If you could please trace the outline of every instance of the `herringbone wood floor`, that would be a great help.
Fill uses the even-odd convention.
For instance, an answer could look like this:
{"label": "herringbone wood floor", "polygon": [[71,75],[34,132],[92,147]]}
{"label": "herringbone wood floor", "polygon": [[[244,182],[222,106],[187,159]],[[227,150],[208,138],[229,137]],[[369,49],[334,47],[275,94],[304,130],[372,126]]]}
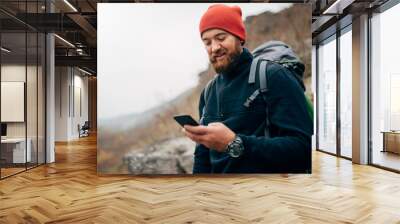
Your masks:
{"label": "herringbone wood floor", "polygon": [[353,165],[351,162],[318,152],[313,152],[313,175],[250,175],[183,177],[161,176],[156,177],[100,176],[96,175],[96,138],[94,136],[65,144],[56,144],[56,163],[40,167],[7,179],[0,181],[0,223],[211,223],[382,223],[400,223],[400,175],[368,166]]}

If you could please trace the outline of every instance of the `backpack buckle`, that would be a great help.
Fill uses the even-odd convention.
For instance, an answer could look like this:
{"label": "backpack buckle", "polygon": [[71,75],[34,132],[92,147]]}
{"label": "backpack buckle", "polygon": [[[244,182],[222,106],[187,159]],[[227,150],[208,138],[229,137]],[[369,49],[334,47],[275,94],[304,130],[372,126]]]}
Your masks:
{"label": "backpack buckle", "polygon": [[250,103],[259,95],[260,91],[260,89],[258,89],[254,91],[247,99],[243,105],[246,107],[250,107]]}

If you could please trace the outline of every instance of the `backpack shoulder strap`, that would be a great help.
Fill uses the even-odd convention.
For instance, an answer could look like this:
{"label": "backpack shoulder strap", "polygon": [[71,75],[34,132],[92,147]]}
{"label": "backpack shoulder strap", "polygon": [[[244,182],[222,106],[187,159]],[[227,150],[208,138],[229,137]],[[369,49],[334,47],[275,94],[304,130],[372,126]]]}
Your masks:
{"label": "backpack shoulder strap", "polygon": [[248,83],[251,84],[255,83],[256,77],[256,73],[258,72],[259,79],[260,83],[260,91],[263,92],[268,91],[266,73],[267,65],[269,62],[268,60],[257,58],[255,58],[252,62],[249,75]]}
{"label": "backpack shoulder strap", "polygon": [[262,60],[260,63],[258,71],[259,77],[260,87],[260,91],[263,93],[268,91],[267,78],[267,73],[266,75],[267,68],[269,61],[265,60]]}
{"label": "backpack shoulder strap", "polygon": [[255,83],[256,72],[259,62],[260,58],[257,58],[253,59],[253,60],[251,64],[249,78],[248,83],[250,84]]}
{"label": "backpack shoulder strap", "polygon": [[249,107],[251,102],[261,93],[262,96],[267,105],[266,108],[266,126],[264,130],[264,134],[266,137],[270,137],[270,135],[269,128],[270,130],[269,112],[268,103],[266,98],[266,94],[264,94],[268,91],[267,76],[267,68],[269,61],[258,58],[254,59],[251,65],[248,83],[250,84],[255,83],[256,75],[257,72],[259,79],[259,89],[255,90],[252,95],[248,98],[244,104],[244,106]]}
{"label": "backpack shoulder strap", "polygon": [[267,77],[267,68],[269,61],[265,60],[262,60],[259,66],[258,72],[260,85],[260,91],[262,94],[262,96],[266,104],[266,117],[265,121],[266,121],[264,132],[264,136],[269,137],[270,137],[270,127],[269,110],[269,106],[267,101],[266,94],[268,92]]}
{"label": "backpack shoulder strap", "polygon": [[246,101],[243,105],[246,107],[249,107],[251,102],[261,93],[267,92],[268,91],[267,78],[265,74],[266,74],[267,65],[269,62],[268,60],[260,59],[261,58],[257,58],[255,59],[254,59],[251,65],[249,77],[248,82],[250,84],[255,83],[256,77],[256,73],[258,74],[259,80],[259,84],[260,88],[253,92],[252,94]]}

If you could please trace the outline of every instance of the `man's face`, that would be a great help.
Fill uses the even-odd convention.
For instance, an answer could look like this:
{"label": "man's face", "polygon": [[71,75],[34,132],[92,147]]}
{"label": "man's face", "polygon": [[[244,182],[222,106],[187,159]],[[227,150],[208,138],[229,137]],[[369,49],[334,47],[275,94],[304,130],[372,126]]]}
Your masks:
{"label": "man's face", "polygon": [[202,39],[208,53],[209,59],[217,73],[224,73],[228,69],[230,65],[234,60],[234,59],[240,55],[242,51],[242,47],[239,39],[233,35],[223,30],[219,29],[212,29],[205,31],[202,35]]}

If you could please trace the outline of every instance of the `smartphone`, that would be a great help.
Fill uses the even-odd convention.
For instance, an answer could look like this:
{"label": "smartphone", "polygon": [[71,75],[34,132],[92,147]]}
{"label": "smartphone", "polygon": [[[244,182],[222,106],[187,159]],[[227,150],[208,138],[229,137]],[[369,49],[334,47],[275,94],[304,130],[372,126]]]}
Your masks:
{"label": "smartphone", "polygon": [[197,121],[193,119],[190,115],[181,115],[177,116],[174,116],[174,119],[183,127],[185,125],[197,126],[199,125]]}

